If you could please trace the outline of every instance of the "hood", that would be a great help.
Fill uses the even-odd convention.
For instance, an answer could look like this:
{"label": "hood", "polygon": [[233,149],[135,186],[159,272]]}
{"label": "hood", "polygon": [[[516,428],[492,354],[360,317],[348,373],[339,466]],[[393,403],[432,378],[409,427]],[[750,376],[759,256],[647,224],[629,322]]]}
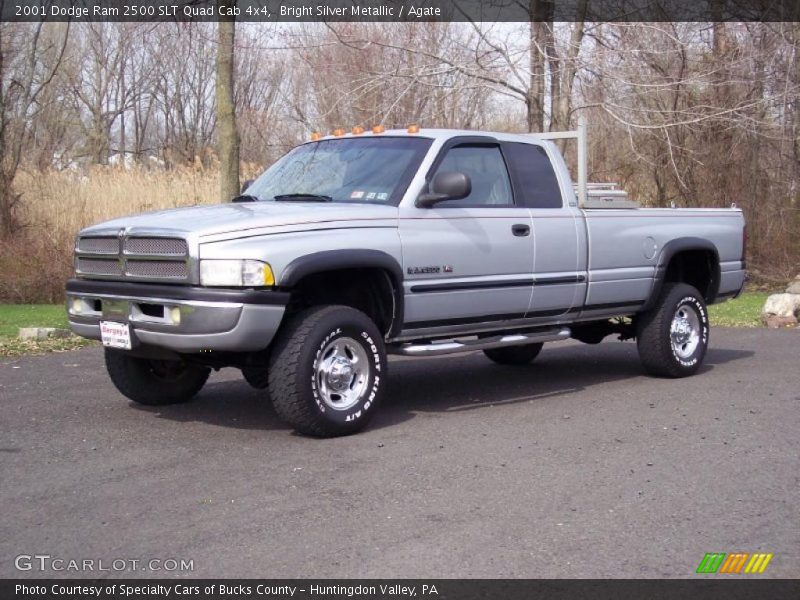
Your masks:
{"label": "hood", "polygon": [[91,226],[81,231],[81,235],[115,232],[126,227],[130,233],[136,234],[138,229],[151,233],[157,232],[185,237],[191,235],[200,237],[209,235],[231,233],[252,229],[295,225],[299,226],[333,222],[362,221],[397,218],[397,207],[365,204],[261,201],[261,202],[226,204],[180,208],[146,213],[118,218]]}

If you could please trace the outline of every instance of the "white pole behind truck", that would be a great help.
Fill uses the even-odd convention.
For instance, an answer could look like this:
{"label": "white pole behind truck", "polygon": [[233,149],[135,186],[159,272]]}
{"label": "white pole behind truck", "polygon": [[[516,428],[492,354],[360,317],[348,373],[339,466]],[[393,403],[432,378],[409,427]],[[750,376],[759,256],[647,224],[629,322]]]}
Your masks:
{"label": "white pole behind truck", "polygon": [[588,152],[587,139],[587,124],[585,115],[579,115],[577,135],[578,143],[578,196],[579,206],[584,207],[587,203]]}
{"label": "white pole behind truck", "polygon": [[588,129],[585,115],[579,115],[577,130],[572,131],[536,133],[530,134],[537,138],[547,140],[572,139],[577,140],[577,181],[575,185],[578,202],[578,206],[583,209],[632,209],[639,208],[638,202],[630,200],[626,192],[618,188],[618,183],[588,183]]}
{"label": "white pole behind truck", "polygon": [[587,164],[588,160],[587,143],[587,123],[584,115],[579,115],[578,120],[578,127],[576,131],[553,132],[547,132],[530,134],[540,139],[550,140],[567,139],[576,139],[578,144],[577,161],[578,174],[577,189],[578,202],[580,207],[585,207],[587,203],[587,181],[588,173]]}

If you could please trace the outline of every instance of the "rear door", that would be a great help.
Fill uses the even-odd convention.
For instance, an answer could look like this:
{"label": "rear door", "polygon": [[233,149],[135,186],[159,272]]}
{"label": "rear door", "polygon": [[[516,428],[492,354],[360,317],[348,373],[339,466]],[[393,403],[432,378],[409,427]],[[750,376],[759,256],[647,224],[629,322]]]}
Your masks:
{"label": "rear door", "polygon": [[490,137],[453,138],[443,148],[427,176],[429,182],[439,171],[458,171],[470,176],[473,191],[466,199],[441,202],[432,208],[400,207],[399,230],[402,244],[405,275],[405,328],[423,328],[521,318],[527,311],[531,300],[533,259],[532,223],[529,210],[515,202],[513,187],[501,145]]}
{"label": "rear door", "polygon": [[582,217],[576,206],[565,200],[552,160],[544,146],[524,143],[506,142],[503,146],[515,186],[517,201],[529,209],[533,225],[534,262],[533,271],[535,282],[527,317],[553,318],[564,314],[581,304],[585,294],[586,282],[586,237]]}

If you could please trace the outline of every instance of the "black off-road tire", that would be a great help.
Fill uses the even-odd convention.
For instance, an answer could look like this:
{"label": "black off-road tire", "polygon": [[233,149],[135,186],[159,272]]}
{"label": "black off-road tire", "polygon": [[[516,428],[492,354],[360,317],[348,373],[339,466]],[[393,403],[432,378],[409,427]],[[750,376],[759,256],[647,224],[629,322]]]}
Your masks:
{"label": "black off-road tire", "polygon": [[509,365],[520,366],[529,364],[536,358],[542,349],[544,343],[534,343],[530,344],[489,349],[483,351],[487,357],[496,363],[503,365]]}
{"label": "black off-road tire", "polygon": [[[292,317],[281,329],[273,342],[269,371],[269,387],[273,405],[279,417],[298,432],[317,437],[328,437],[352,434],[364,428],[379,406],[386,383],[387,360],[382,335],[377,327],[364,313],[346,306],[333,305],[310,308]],[[326,402],[324,392],[321,388],[318,369],[327,358],[322,354],[339,338],[345,338],[360,345],[366,359],[363,384],[363,394],[355,396],[357,403],[346,409],[336,409]]]}
{"label": "black off-road tire", "polygon": [[[656,306],[652,310],[637,316],[636,320],[638,353],[643,366],[646,372],[655,376],[676,378],[689,376],[695,373],[701,366],[707,350],[710,330],[707,306],[703,297],[696,288],[684,283],[672,283],[664,285]],[[688,344],[673,343],[671,328],[674,320],[680,311],[689,319],[696,318],[699,330],[697,343],[694,349]]]}
{"label": "black off-road tire", "polygon": [[135,357],[124,351],[105,348],[105,360],[107,371],[114,385],[123,395],[137,403],[150,406],[160,406],[186,402],[192,399],[206,383],[211,369],[179,361],[151,360]]}

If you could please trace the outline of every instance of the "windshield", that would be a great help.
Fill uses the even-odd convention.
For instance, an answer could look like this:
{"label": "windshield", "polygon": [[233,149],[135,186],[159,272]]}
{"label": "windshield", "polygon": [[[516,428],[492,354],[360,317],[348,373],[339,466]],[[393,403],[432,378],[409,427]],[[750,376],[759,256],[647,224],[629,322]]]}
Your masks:
{"label": "windshield", "polygon": [[294,149],[280,159],[269,168],[245,190],[244,194],[266,201],[320,201],[374,203],[378,204],[397,205],[433,140],[422,138],[398,137],[381,137],[377,138],[352,138],[325,140],[300,146]]}

